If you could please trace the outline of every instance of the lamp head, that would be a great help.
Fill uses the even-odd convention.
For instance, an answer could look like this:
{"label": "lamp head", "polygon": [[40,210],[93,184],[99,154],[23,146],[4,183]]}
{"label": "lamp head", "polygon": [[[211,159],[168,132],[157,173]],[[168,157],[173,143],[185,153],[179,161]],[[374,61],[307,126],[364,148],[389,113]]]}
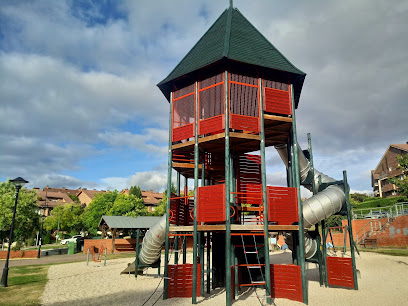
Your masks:
{"label": "lamp head", "polygon": [[20,188],[26,184],[27,183],[29,183],[29,181],[27,181],[21,177],[18,177],[12,180],[9,181],[17,188]]}

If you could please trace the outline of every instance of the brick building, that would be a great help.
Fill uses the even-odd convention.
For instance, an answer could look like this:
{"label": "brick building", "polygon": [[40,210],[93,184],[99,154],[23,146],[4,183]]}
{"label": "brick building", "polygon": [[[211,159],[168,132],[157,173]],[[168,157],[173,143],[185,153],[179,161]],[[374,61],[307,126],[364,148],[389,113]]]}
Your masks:
{"label": "brick building", "polygon": [[398,191],[396,186],[388,181],[389,178],[397,177],[402,179],[404,174],[402,170],[398,168],[398,163],[397,156],[405,154],[408,154],[408,142],[405,144],[391,144],[387,149],[376,168],[371,171],[371,177],[373,190],[375,196],[384,198],[392,196],[399,196]]}

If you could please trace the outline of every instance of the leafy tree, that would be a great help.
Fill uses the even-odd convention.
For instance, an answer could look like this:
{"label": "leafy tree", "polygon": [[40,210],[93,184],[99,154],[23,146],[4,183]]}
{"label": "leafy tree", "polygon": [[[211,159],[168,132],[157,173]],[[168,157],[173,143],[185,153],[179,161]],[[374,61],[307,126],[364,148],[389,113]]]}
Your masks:
{"label": "leafy tree", "polygon": [[402,179],[398,178],[392,178],[388,180],[390,183],[395,184],[398,188],[398,192],[402,195],[408,197],[408,154],[403,155],[397,156],[397,161],[398,159],[399,164],[397,168],[402,170],[403,172],[404,177]]}
{"label": "leafy tree", "polygon": [[63,206],[59,205],[52,210],[50,215],[44,221],[44,228],[47,230],[53,230],[58,229],[58,220],[60,220],[60,225],[59,227],[60,231],[66,231],[71,235],[75,235],[79,233],[84,228],[83,223],[83,217],[84,209],[79,205],[68,204]]}
{"label": "leafy tree", "polygon": [[107,215],[124,216],[131,216],[133,217],[147,215],[147,208],[144,204],[142,199],[138,198],[134,195],[118,194],[110,210],[106,213]]}
{"label": "leafy tree", "polygon": [[331,227],[342,226],[342,220],[347,218],[347,216],[335,215],[333,215],[329,217],[325,220],[325,223],[327,227]]}
{"label": "leafy tree", "polygon": [[[160,201],[158,205],[155,209],[151,214],[155,216],[161,216],[165,214],[166,213],[167,201],[167,188],[163,193],[163,197],[161,201]],[[171,192],[174,194],[178,193],[177,192],[177,190],[174,184],[172,182],[171,187]]]}
{"label": "leafy tree", "polygon": [[[35,191],[30,191],[24,188],[22,188],[19,193],[15,220],[13,240],[21,243],[30,237],[34,236],[39,227],[39,222],[38,207],[36,204],[36,199],[37,197]],[[14,185],[8,181],[0,183],[0,238],[4,238],[9,237],[15,201],[15,194],[16,190]]]}
{"label": "leafy tree", "polygon": [[77,204],[81,204],[80,201],[80,200],[77,195],[69,194],[68,196]]}
{"label": "leafy tree", "polygon": [[129,195],[132,195],[137,196],[135,197],[143,200],[142,197],[142,191],[140,187],[138,186],[132,186],[129,191]]}
{"label": "leafy tree", "polygon": [[92,201],[84,211],[83,220],[84,225],[90,234],[96,234],[98,230],[98,226],[101,218],[104,215],[130,216],[134,217],[147,214],[147,209],[144,205],[142,200],[133,195],[119,194],[116,190],[105,193],[96,195]]}

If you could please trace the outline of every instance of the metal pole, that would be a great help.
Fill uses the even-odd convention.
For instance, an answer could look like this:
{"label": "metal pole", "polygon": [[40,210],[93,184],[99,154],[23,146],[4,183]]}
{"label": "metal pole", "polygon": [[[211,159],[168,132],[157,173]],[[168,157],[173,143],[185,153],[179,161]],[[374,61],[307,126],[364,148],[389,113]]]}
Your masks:
{"label": "metal pole", "polygon": [[198,188],[199,166],[199,159],[198,136],[198,83],[196,80],[195,85],[195,110],[194,131],[195,136],[194,157],[194,209],[193,232],[193,276],[192,299],[192,303],[195,304],[197,303],[197,241],[197,205],[198,207],[197,200]]}
{"label": "metal pole", "polygon": [[263,201],[264,211],[264,236],[265,270],[265,275],[267,302],[268,304],[272,304],[271,293],[270,264],[269,255],[269,245],[268,208],[267,188],[266,183],[266,165],[265,146],[266,148],[265,139],[264,120],[263,97],[262,82],[262,78],[259,78],[260,101],[259,102],[260,112],[261,134],[260,132],[261,138],[260,142],[261,164],[262,190]]}
{"label": "metal pole", "polygon": [[207,232],[207,271],[206,269],[207,275],[207,292],[209,295],[210,291],[210,274],[211,270],[210,261],[210,247],[211,249],[210,242],[211,244],[210,232]]}
{"label": "metal pole", "polygon": [[358,291],[358,285],[356,267],[355,256],[354,247],[352,246],[356,245],[354,243],[352,228],[351,215],[351,206],[349,198],[349,193],[350,189],[347,180],[347,172],[343,170],[343,177],[344,185],[346,200],[347,210],[348,228],[350,245],[352,264],[353,269],[354,285],[354,289]]}
{"label": "metal pole", "polygon": [[42,215],[41,217],[41,226],[39,236],[39,246],[37,256],[37,258],[41,258],[41,252],[42,238],[43,224],[44,220]]}
{"label": "metal pole", "polygon": [[1,282],[1,287],[7,287],[8,278],[9,264],[9,258],[12,244],[14,227],[17,205],[19,193],[21,186],[16,186],[15,202],[14,207],[12,221],[10,231],[9,242],[6,260],[5,265],[3,269],[3,272]]}
{"label": "metal pole", "polygon": [[105,248],[104,251],[104,266],[106,266],[107,252],[107,248]]}
{"label": "metal pole", "polygon": [[168,293],[167,295],[168,281],[168,269],[169,247],[169,239],[168,235],[169,231],[169,213],[170,207],[171,187],[172,165],[172,126],[173,104],[173,91],[170,94],[170,104],[169,127],[169,133],[168,156],[168,166],[167,189],[167,195],[166,216],[166,220],[165,243],[165,249],[164,272],[164,286],[165,290],[163,294],[163,299],[167,299]]}
{"label": "metal pole", "polygon": [[136,236],[135,256],[135,278],[137,278],[139,265],[139,257],[140,239],[140,229],[137,229]]}
{"label": "metal pole", "polygon": [[[230,164],[230,156],[229,133],[229,96],[228,71],[226,68],[225,73],[224,87],[225,101],[225,165],[225,208],[226,216],[225,251],[225,258],[226,294],[226,306],[231,305],[231,274],[230,270],[231,266],[231,258],[230,254],[231,242],[230,214],[230,188],[229,184]],[[230,9],[228,13],[232,13]]]}
{"label": "metal pole", "polygon": [[87,267],[89,264],[89,258],[90,250],[88,247],[87,254]]}
{"label": "metal pole", "polygon": [[299,237],[299,261],[301,269],[303,294],[303,302],[308,305],[308,297],[306,276],[305,269],[304,244],[303,221],[303,209],[301,201],[300,178],[299,168],[298,145],[297,141],[296,122],[296,118],[295,103],[293,85],[290,86],[291,90],[292,110],[292,129],[293,141],[294,161],[295,185],[298,191],[298,201],[299,219],[298,226],[299,224],[299,229],[298,233]]}

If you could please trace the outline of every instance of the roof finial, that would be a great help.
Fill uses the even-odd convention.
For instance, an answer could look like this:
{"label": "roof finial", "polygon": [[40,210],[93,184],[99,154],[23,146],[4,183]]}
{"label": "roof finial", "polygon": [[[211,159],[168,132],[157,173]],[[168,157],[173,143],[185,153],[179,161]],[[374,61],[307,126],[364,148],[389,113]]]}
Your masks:
{"label": "roof finial", "polygon": [[230,8],[233,8],[233,0],[229,0],[230,6]]}

